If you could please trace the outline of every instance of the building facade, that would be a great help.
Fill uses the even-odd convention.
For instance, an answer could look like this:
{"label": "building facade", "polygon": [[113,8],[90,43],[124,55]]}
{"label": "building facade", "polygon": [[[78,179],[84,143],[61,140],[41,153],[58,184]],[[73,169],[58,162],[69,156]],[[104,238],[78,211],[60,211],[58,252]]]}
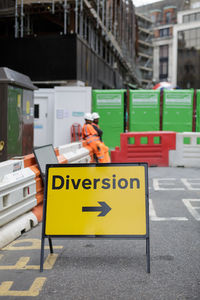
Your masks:
{"label": "building facade", "polygon": [[0,49],[0,65],[8,67],[17,71],[28,75],[38,87],[50,87],[56,85],[78,84],[91,86],[94,88],[122,88],[133,84],[137,86],[141,86],[141,77],[136,62],[136,30],[135,9],[131,0],[99,0],[95,1],[91,0],[4,0],[0,2],[0,39],[2,47]]}
{"label": "building facade", "polygon": [[200,66],[200,0],[178,0],[174,1],[168,0],[164,0],[152,4],[139,7],[137,11],[151,17],[153,24],[154,35],[153,40],[153,77],[155,82],[166,81],[172,82],[174,86],[185,89],[188,88],[200,88],[200,76],[199,72]]}

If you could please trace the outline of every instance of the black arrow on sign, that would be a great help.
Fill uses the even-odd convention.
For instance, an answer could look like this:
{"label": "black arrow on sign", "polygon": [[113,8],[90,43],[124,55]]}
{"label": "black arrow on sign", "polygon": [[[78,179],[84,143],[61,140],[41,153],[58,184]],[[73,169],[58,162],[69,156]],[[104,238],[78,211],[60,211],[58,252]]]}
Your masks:
{"label": "black arrow on sign", "polygon": [[95,211],[101,212],[98,216],[98,217],[102,216],[106,216],[107,214],[111,209],[105,202],[97,202],[101,205],[97,207],[82,207],[82,212],[97,212]]}

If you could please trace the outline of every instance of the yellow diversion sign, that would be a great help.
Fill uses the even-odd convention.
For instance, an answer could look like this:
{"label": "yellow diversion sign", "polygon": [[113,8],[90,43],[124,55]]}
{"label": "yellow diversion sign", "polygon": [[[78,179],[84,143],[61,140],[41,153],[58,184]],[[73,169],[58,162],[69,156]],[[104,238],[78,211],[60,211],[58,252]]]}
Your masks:
{"label": "yellow diversion sign", "polygon": [[148,191],[148,165],[145,163],[140,163],[116,164],[73,164],[63,165],[61,164],[47,165],[46,171],[43,222],[41,241],[40,272],[43,272],[45,238],[48,238],[49,242],[50,252],[53,253],[52,237],[101,238],[128,238],[133,239],[140,238],[146,240],[146,248],[147,272],[150,273],[150,252],[149,229],[149,214]]}
{"label": "yellow diversion sign", "polygon": [[47,172],[46,201],[44,214],[45,222],[45,229],[44,235],[49,236],[139,236],[146,237],[148,234],[148,217],[147,164],[120,164],[98,165],[83,165],[48,165]]}

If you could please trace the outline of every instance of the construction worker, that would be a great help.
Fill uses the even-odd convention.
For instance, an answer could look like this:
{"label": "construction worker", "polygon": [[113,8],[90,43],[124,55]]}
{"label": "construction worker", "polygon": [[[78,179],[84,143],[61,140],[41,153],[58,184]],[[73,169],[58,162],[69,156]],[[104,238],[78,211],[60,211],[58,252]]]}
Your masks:
{"label": "construction worker", "polygon": [[110,163],[109,149],[103,142],[102,139],[103,131],[100,129],[99,124],[98,126],[100,116],[99,115],[97,112],[93,112],[92,115],[93,121],[92,125],[93,127],[96,131],[100,139],[104,154],[104,162],[106,163]]}
{"label": "construction worker", "polygon": [[100,140],[102,143],[102,139],[103,131],[100,129],[99,124],[98,126],[100,116],[99,115],[97,112],[93,112],[95,113],[92,113],[93,122],[92,125],[98,134],[99,138],[100,136]]}
{"label": "construction worker", "polygon": [[95,129],[93,128],[92,123],[93,119],[92,118],[92,114],[90,113],[85,113],[84,120],[85,118],[85,124],[83,125],[82,132],[82,139],[86,141],[87,145],[92,151],[96,156],[98,164],[99,163],[104,163],[104,157],[103,148],[100,141],[99,137]]}

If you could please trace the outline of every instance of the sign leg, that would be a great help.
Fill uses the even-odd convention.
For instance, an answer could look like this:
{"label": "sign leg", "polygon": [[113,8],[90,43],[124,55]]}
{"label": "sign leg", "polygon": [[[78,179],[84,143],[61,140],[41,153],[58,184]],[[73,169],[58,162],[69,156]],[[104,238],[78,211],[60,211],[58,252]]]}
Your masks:
{"label": "sign leg", "polygon": [[146,238],[146,252],[147,266],[147,273],[150,273],[150,242],[149,238],[150,237]]}
{"label": "sign leg", "polygon": [[49,236],[48,238],[49,242],[50,251],[51,255],[53,253],[53,249],[52,240]]}
{"label": "sign leg", "polygon": [[43,272],[43,268],[44,258],[44,245],[45,239],[43,236],[41,239],[41,247],[40,262],[40,272]]}

